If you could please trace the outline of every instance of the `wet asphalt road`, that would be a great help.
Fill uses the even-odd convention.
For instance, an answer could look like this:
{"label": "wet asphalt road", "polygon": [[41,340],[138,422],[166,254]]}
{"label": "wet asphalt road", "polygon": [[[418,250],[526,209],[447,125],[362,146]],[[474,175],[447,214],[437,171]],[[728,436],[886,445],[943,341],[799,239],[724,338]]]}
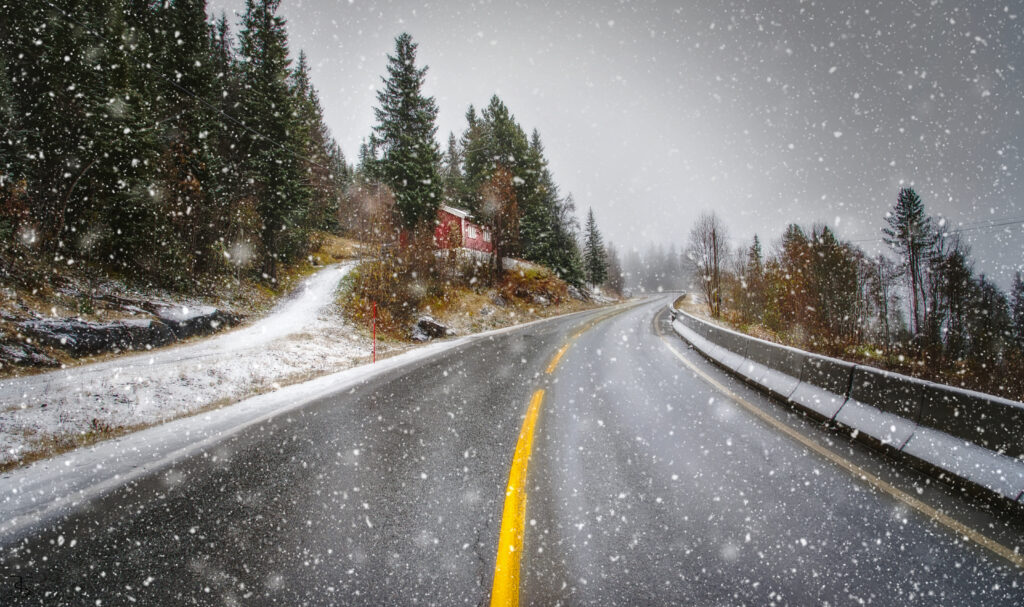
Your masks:
{"label": "wet asphalt road", "polygon": [[605,310],[541,323],[458,347],[242,431],[200,455],[186,458],[2,548],[0,605],[335,605],[478,605],[489,600],[509,466],[527,404],[536,387],[546,388],[529,467],[520,596],[522,604],[881,605],[1024,605],[1024,572],[832,464],[739,407],[698,377],[669,351],[660,333],[694,364],[770,414],[931,505],[945,509],[1007,546],[1024,548],[1024,527],[1014,513],[986,513],[918,474],[892,465],[881,456],[819,427],[728,378],[671,334],[659,299],[603,320],[575,340],[551,375],[544,372],[551,358],[585,322],[609,313]]}

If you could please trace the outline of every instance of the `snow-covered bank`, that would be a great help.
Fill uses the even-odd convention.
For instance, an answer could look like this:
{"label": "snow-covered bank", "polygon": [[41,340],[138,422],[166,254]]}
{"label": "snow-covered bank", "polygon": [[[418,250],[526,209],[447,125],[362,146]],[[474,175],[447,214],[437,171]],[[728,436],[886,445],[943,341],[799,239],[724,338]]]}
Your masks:
{"label": "snow-covered bank", "polygon": [[233,401],[279,384],[346,368],[369,354],[369,345],[334,311],[335,289],[352,265],[331,266],[308,278],[301,287],[267,316],[254,324],[202,341],[43,374],[0,381],[0,465],[17,461],[28,451],[84,433],[148,425],[186,415],[216,403]]}

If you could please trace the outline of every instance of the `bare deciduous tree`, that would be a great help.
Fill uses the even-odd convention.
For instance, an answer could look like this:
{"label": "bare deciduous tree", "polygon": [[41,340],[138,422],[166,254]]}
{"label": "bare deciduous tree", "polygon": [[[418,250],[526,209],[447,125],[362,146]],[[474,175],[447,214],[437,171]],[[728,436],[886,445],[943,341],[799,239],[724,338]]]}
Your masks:
{"label": "bare deciduous tree", "polygon": [[707,304],[709,313],[713,317],[717,318],[721,315],[722,293],[722,275],[729,253],[728,235],[724,225],[714,212],[702,214],[692,228],[690,234],[686,252],[686,256],[694,272],[694,276],[699,282]]}

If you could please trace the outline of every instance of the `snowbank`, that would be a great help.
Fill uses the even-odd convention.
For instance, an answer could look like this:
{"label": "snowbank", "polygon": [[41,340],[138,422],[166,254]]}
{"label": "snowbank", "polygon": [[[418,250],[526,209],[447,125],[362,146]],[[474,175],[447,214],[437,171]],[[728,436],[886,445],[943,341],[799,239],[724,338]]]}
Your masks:
{"label": "snowbank", "polygon": [[[43,374],[0,381],[0,464],[19,460],[25,452],[45,442],[99,430],[150,425],[201,410],[219,402],[237,400],[285,383],[349,367],[369,355],[369,344],[357,337],[354,328],[344,322],[334,308],[334,297],[338,284],[352,265],[330,266],[307,279],[301,287],[266,317],[253,324],[198,342]],[[191,317],[204,311],[192,310],[181,315]]]}

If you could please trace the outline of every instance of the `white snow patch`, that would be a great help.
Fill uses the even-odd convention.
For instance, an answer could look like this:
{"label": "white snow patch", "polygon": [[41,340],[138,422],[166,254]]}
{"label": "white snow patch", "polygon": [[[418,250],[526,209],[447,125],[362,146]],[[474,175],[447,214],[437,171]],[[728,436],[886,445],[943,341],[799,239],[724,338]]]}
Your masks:
{"label": "white snow patch", "polygon": [[[14,462],[40,438],[67,436],[107,427],[150,425],[180,417],[222,400],[237,400],[258,391],[276,389],[288,380],[345,369],[368,355],[370,344],[359,338],[351,325],[346,324],[333,307],[337,286],[352,265],[327,267],[304,281],[303,285],[265,317],[250,325],[204,340],[152,352],[119,357],[112,360],[26,377],[0,381],[0,463]],[[182,320],[204,312],[201,307],[176,307],[175,312]]]}

